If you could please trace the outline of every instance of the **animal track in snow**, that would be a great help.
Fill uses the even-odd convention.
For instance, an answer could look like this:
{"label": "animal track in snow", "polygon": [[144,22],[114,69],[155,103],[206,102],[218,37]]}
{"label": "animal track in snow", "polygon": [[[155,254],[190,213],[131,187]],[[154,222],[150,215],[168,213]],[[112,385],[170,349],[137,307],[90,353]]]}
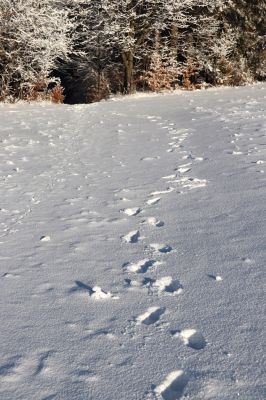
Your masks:
{"label": "animal track in snow", "polygon": [[137,230],[129,232],[127,235],[122,236],[122,240],[126,243],[137,243],[140,237],[140,232]]}
{"label": "animal track in snow", "polygon": [[196,350],[200,350],[204,348],[207,344],[205,339],[203,335],[199,332],[194,329],[183,329],[185,330],[177,331],[173,332],[173,337],[176,337],[181,338],[184,344]]}
{"label": "animal track in snow", "polygon": [[189,379],[187,374],[182,370],[177,370],[170,373],[160,385],[156,387],[154,391],[156,395],[162,396],[160,398],[164,399],[165,400],[177,400],[181,398],[184,390],[187,384]]}
{"label": "animal track in snow", "polygon": [[136,320],[137,324],[141,324],[150,325],[156,323],[160,318],[163,313],[164,315],[165,309],[166,308],[154,307],[149,307],[147,311],[136,318]]}
{"label": "animal track in snow", "polygon": [[157,261],[148,259],[144,259],[134,263],[127,263],[122,266],[129,272],[138,273],[146,273],[150,268],[155,267],[160,265],[161,263]]}
{"label": "animal track in snow", "polygon": [[162,198],[158,197],[156,198],[150,199],[145,203],[149,205],[154,205],[158,203],[161,199]]}
{"label": "animal track in snow", "polygon": [[129,208],[122,210],[126,215],[130,216],[134,216],[140,213],[141,211],[142,210],[138,207],[134,207],[136,208]]}
{"label": "animal track in snow", "polygon": [[173,250],[171,246],[163,244],[153,243],[151,245],[150,243],[150,248],[156,252],[163,253],[168,253],[172,251]]}
{"label": "animal track in snow", "polygon": [[149,217],[145,222],[150,225],[158,227],[160,227],[164,226],[164,222],[155,218],[156,217]]}

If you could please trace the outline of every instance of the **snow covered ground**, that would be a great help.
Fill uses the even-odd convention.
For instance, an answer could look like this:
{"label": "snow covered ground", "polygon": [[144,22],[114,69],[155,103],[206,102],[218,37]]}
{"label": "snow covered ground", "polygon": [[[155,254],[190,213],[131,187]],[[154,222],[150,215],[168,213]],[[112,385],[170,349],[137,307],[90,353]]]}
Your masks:
{"label": "snow covered ground", "polygon": [[5,400],[168,400],[186,399],[197,400],[262,400],[266,398],[265,379],[265,280],[266,244],[265,240],[266,158],[266,85],[256,85],[252,87],[130,98],[89,105],[74,106],[42,104],[0,105],[0,169],[1,181],[0,228],[0,283],[1,317],[0,399]]}

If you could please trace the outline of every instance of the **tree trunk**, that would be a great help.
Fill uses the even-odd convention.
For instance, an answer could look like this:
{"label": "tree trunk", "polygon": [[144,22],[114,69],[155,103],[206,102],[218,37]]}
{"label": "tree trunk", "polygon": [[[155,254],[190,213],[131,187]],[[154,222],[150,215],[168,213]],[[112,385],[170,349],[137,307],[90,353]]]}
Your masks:
{"label": "tree trunk", "polygon": [[136,5],[135,0],[133,0],[127,4],[127,11],[129,15],[129,29],[128,36],[130,45],[122,51],[122,56],[124,67],[124,92],[128,94],[134,93],[135,89],[134,74],[134,60],[135,48],[135,44],[133,44],[135,40],[135,25],[136,21],[135,20],[136,16],[131,12],[132,8]]}
{"label": "tree trunk", "polygon": [[130,94],[134,92],[135,91],[134,76],[134,57],[132,51],[124,51],[122,55],[124,66],[124,89],[125,93]]}
{"label": "tree trunk", "polygon": [[172,61],[176,62],[177,60],[177,44],[178,32],[176,24],[174,24],[171,26],[170,41],[170,50],[171,54],[170,55],[172,59]]}

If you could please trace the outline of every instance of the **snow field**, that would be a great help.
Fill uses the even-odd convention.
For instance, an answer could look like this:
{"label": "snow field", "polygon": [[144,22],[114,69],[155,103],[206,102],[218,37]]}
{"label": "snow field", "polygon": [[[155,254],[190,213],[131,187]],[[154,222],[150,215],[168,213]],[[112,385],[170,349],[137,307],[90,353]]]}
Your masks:
{"label": "snow field", "polygon": [[84,106],[20,105],[1,105],[1,239],[1,343],[3,358],[0,365],[1,395],[3,399],[106,399],[176,400],[184,398],[199,399],[264,399],[265,391],[263,373],[263,312],[265,249],[264,199],[266,194],[264,171],[266,137],[265,100],[265,86],[259,85],[253,87],[125,100]]}

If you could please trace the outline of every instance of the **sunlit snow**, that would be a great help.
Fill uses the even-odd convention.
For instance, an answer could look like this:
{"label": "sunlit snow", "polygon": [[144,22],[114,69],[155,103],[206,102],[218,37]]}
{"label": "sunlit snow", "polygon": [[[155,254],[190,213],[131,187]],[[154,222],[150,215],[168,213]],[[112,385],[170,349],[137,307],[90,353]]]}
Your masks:
{"label": "sunlit snow", "polygon": [[259,84],[236,89],[228,88],[197,92],[180,92],[168,95],[136,96],[96,104],[75,106],[43,104],[0,104],[0,165],[1,187],[0,222],[0,275],[1,323],[0,398],[4,400],[208,400],[265,400],[263,355],[265,348],[264,314],[265,292],[266,106],[266,86]]}

